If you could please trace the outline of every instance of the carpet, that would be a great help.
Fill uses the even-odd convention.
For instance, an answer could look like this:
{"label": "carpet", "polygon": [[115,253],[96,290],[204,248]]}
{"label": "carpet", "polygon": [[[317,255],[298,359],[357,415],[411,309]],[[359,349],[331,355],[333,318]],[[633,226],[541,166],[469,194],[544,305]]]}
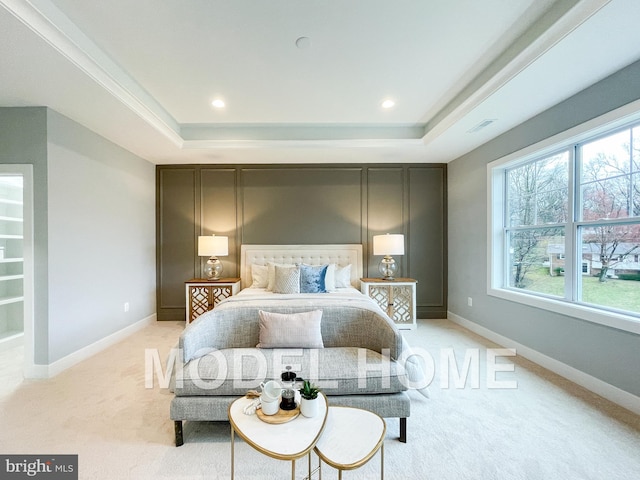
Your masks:
{"label": "carpet", "polygon": [[[388,418],[385,444],[385,479],[492,480],[532,480],[553,479],[574,480],[632,479],[640,475],[640,417],[520,357],[503,356],[487,361],[487,351],[497,347],[492,343],[446,320],[421,320],[416,330],[403,333],[409,342],[425,359],[425,367],[434,366],[429,399],[411,391],[412,409],[408,424],[408,444],[398,442],[398,420]],[[25,380],[21,378],[21,348],[0,353],[0,454],[78,454],[80,479],[221,479],[230,477],[230,431],[228,422],[185,422],[185,446],[174,447],[173,422],[169,420],[170,393],[155,382],[154,388],[145,388],[145,349],[157,349],[163,361],[183,328],[183,322],[158,322],[49,380]],[[236,479],[263,479],[290,478],[291,464],[263,456],[236,437]],[[358,470],[344,472],[343,479],[380,478],[380,460],[378,455]],[[307,469],[306,458],[297,462],[297,478],[305,477]],[[325,465],[322,478],[337,478],[337,472]]]}

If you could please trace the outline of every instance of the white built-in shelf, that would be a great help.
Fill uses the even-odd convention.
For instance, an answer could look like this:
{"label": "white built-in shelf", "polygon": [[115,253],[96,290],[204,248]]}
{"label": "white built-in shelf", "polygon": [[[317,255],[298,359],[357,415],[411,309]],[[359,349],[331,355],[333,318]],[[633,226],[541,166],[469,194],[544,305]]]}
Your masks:
{"label": "white built-in shelf", "polygon": [[23,343],[23,338],[24,334],[22,331],[12,330],[0,331],[0,351],[5,351],[13,348],[20,347]]}
{"label": "white built-in shelf", "polygon": [[15,217],[4,216],[0,216],[0,221],[14,222],[23,223],[23,218]]}
{"label": "white built-in shelf", "polygon": [[24,275],[20,274],[15,274],[17,275],[4,275],[0,276],[0,282],[4,281],[19,280],[24,278]]}
{"label": "white built-in shelf", "polygon": [[12,297],[0,297],[0,305],[6,305],[14,303],[22,302],[24,298],[23,296],[16,296]]}
{"label": "white built-in shelf", "polygon": [[2,258],[4,259],[0,259],[0,263],[18,263],[23,262],[23,258]]}
{"label": "white built-in shelf", "polygon": [[[4,258],[0,258],[0,316],[4,319],[17,314],[24,301],[22,290],[24,276],[21,271],[24,258],[15,258],[16,255],[21,255],[19,246],[25,240],[22,231],[24,223],[22,210],[24,206],[22,195],[22,186],[12,182],[8,183],[3,181],[0,186],[0,255]],[[0,329],[0,352],[23,344],[23,335],[22,328],[13,321],[7,322],[3,320]]]}
{"label": "white built-in shelf", "polygon": [[23,201],[19,200],[15,200],[4,198],[0,198],[0,204],[19,205],[23,205]]}

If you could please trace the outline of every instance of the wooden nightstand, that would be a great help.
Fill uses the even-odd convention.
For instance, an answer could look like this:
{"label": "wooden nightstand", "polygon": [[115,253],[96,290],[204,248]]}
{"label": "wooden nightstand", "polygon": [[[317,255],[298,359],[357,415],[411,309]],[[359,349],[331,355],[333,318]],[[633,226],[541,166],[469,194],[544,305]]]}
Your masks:
{"label": "wooden nightstand", "polygon": [[240,278],[222,278],[220,280],[192,279],[185,282],[186,298],[186,323],[188,324],[204,313],[214,308],[214,306],[222,300],[236,294],[240,289]]}
{"label": "wooden nightstand", "polygon": [[417,280],[409,278],[397,278],[393,280],[384,280],[380,278],[361,278],[361,291],[373,299],[388,315],[400,329],[416,329],[416,286]]}

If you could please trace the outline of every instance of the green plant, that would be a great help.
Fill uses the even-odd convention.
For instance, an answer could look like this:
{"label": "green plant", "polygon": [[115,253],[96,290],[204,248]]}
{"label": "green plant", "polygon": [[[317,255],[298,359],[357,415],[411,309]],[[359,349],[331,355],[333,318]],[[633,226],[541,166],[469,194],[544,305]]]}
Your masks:
{"label": "green plant", "polygon": [[640,281],[640,274],[619,274],[617,275],[620,280],[627,280]]}
{"label": "green plant", "polygon": [[305,379],[302,386],[299,390],[302,398],[310,400],[317,398],[320,391],[320,389],[309,381]]}

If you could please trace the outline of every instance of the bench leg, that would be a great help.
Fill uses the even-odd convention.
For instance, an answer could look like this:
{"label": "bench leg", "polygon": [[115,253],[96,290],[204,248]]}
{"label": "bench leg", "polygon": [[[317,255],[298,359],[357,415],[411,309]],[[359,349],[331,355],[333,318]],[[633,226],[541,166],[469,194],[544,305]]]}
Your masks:
{"label": "bench leg", "polygon": [[405,416],[404,418],[400,418],[400,434],[399,441],[403,443],[407,443],[407,419]]}
{"label": "bench leg", "polygon": [[174,422],[175,434],[175,441],[176,447],[182,446],[184,442],[183,439],[183,430],[182,421],[176,421]]}

